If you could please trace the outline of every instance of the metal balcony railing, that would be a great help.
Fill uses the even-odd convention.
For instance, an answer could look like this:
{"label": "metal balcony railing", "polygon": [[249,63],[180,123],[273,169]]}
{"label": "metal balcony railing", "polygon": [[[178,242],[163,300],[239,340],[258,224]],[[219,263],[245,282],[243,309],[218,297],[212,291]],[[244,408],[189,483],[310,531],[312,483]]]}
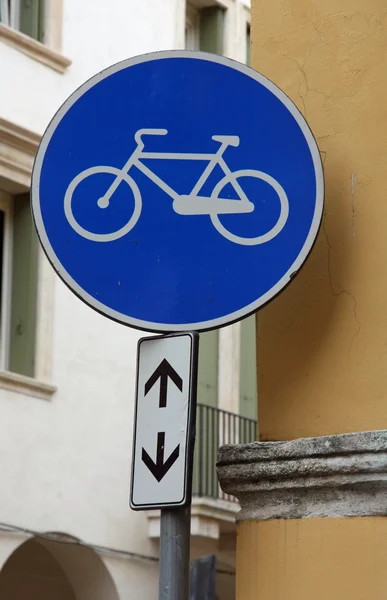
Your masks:
{"label": "metal balcony railing", "polygon": [[196,437],[193,476],[193,496],[226,500],[237,503],[237,499],[224,493],[219,486],[216,471],[216,462],[219,445],[227,444],[249,443],[257,440],[257,420],[248,418],[210,406],[197,404]]}

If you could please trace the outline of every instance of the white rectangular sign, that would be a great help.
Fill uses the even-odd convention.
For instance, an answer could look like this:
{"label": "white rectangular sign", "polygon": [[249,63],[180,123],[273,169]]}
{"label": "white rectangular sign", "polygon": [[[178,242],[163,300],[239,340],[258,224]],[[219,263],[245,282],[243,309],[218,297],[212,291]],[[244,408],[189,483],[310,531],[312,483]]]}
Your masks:
{"label": "white rectangular sign", "polygon": [[143,338],[138,343],[137,386],[133,443],[132,476],[130,505],[133,510],[142,510],[175,506],[182,506],[191,503],[192,468],[196,407],[196,394],[198,333],[183,333],[174,335]]}

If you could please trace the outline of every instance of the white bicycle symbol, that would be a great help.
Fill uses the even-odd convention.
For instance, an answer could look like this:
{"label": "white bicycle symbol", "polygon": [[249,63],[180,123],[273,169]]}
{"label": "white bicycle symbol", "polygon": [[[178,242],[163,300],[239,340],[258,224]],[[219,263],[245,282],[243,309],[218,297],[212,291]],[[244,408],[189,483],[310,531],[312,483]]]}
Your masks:
{"label": "white bicycle symbol", "polygon": [[[245,169],[232,172],[223,158],[224,153],[228,146],[238,147],[240,140],[238,136],[228,135],[213,135],[212,139],[221,144],[216,153],[210,154],[143,152],[144,145],[142,135],[165,135],[169,132],[165,129],[140,129],[135,133],[136,148],[125,164],[122,169],[110,166],[99,166],[88,168],[77,175],[70,183],[65,193],[64,206],[66,218],[73,229],[80,235],[87,239],[98,242],[108,242],[116,240],[127,234],[135,225],[140,217],[142,206],[141,194],[137,184],[129,174],[130,169],[135,166],[161,189],[173,199],[173,210],[180,215],[209,215],[214,226],[221,235],[232,242],[244,245],[253,245],[262,244],[271,240],[283,229],[289,215],[289,205],[287,196],[281,185],[272,177],[266,173],[257,170]],[[122,182],[127,183],[134,197],[134,210],[127,223],[119,229],[110,233],[98,233],[90,232],[79,224],[73,215],[72,204],[73,194],[79,184],[93,175],[102,173],[115,175],[115,179],[105,194],[97,200],[98,207],[105,210],[109,205],[112,196]],[[220,222],[219,215],[241,214],[253,212],[255,206],[246,196],[238,181],[246,176],[262,180],[274,189],[278,197],[280,206],[278,219],[270,230],[256,237],[241,237],[231,232]],[[197,160],[208,161],[208,164],[189,195],[181,195],[176,192],[149,168],[143,164],[142,159]],[[225,175],[215,186],[210,196],[199,196],[200,191],[217,165],[221,167]],[[230,183],[239,199],[225,199],[220,197],[222,189]]]}

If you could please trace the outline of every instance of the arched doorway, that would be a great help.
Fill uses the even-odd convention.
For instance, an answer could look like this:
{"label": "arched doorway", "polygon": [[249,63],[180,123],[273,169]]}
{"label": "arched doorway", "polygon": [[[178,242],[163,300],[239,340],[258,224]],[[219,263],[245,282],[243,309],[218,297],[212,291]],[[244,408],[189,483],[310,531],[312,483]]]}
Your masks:
{"label": "arched doorway", "polygon": [[106,567],[100,557],[93,550],[72,544],[56,542],[36,537],[25,542],[13,552],[4,565],[0,572],[0,597],[9,600],[68,600],[119,600],[114,583]]}

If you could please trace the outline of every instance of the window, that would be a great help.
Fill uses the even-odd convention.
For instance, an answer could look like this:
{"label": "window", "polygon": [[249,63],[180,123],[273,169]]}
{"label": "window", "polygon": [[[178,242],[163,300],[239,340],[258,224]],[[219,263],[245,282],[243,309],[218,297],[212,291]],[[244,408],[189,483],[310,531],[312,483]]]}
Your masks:
{"label": "window", "polygon": [[224,21],[225,13],[224,9],[218,6],[210,6],[212,7],[203,8],[200,12],[200,50],[216,54],[222,55],[224,51]]}
{"label": "window", "polygon": [[57,388],[51,383],[52,373],[54,311],[54,295],[55,273],[39,248],[31,213],[29,192],[32,167],[41,136],[0,117],[0,388],[38,398],[50,400]]}
{"label": "window", "polygon": [[0,0],[0,22],[25,34],[30,37],[40,41],[44,41],[44,0]]}
{"label": "window", "polygon": [[198,372],[198,400],[201,404],[205,404],[211,406],[217,406],[218,400],[218,331],[214,330],[200,334]]}
{"label": "window", "polygon": [[[214,410],[204,409],[208,412],[198,413],[197,430],[202,444],[195,444],[195,451],[193,481],[194,490],[201,495],[202,487],[202,478],[207,476],[208,469],[204,472],[201,467],[205,464],[210,463],[214,471],[215,458],[208,449],[218,447],[218,434],[215,421],[215,410],[218,405],[218,380],[219,376],[218,363],[219,335],[218,330],[200,333],[198,375],[198,392],[197,396],[198,402],[202,405],[213,407]],[[213,6],[199,9],[192,5],[187,4],[185,31],[185,48],[191,50],[200,50],[219,54],[223,53],[224,10],[217,6]]]}
{"label": "window", "polygon": [[[185,49],[206,51],[219,54],[223,53],[224,21],[224,9],[217,5],[199,9],[191,4],[187,4],[185,35]],[[199,403],[217,407],[218,403],[218,346],[219,340],[218,331],[212,331],[200,335],[199,352],[198,385],[198,399]]]}
{"label": "window", "polygon": [[3,371],[7,367],[9,359],[9,347],[10,299],[11,278],[12,234],[12,225],[11,216],[12,198],[10,195],[0,191],[0,366]]}
{"label": "window", "polygon": [[32,59],[61,73],[65,72],[71,61],[61,54],[62,44],[62,24],[63,0],[0,0],[0,41],[12,46]]}
{"label": "window", "polygon": [[186,21],[185,26],[185,48],[189,50],[200,50],[200,12],[191,5],[187,5]]}
{"label": "window", "polygon": [[32,377],[35,375],[35,356],[37,293],[37,272],[38,246],[31,215],[29,194],[23,194],[12,196],[0,190],[0,367],[2,371],[7,370]]}
{"label": "window", "polygon": [[38,243],[31,215],[30,200],[30,194],[26,193],[14,197],[12,224],[12,269],[11,310],[9,340],[10,338],[8,369],[12,371],[33,377],[35,373],[36,318],[37,302],[38,256]]}
{"label": "window", "polygon": [[[256,354],[256,317],[254,315],[224,329],[221,334],[216,330],[200,334],[199,348],[197,434],[196,438],[193,477],[193,487],[194,495],[226,499],[225,495],[219,494],[215,468],[217,449],[220,443],[246,443],[256,438],[257,398]],[[223,0],[221,6],[214,2],[211,6],[203,7],[204,2],[191,0],[192,4],[187,4],[185,31],[185,48],[191,50],[198,50],[221,55],[225,54],[249,65],[250,57],[250,37],[249,12],[244,5],[239,5],[239,13],[234,8],[234,2]],[[226,11],[223,5],[231,9]]]}
{"label": "window", "polygon": [[246,63],[249,67],[251,64],[251,39],[250,24],[247,24],[246,31]]}
{"label": "window", "polygon": [[[243,37],[239,44],[240,48],[237,52],[239,57],[249,65],[250,59],[250,34],[249,13],[244,7],[240,7],[244,18],[240,20],[245,32],[244,37],[236,34],[239,26],[237,17],[234,22],[228,20],[227,31],[225,27],[226,10],[216,3],[206,7],[200,7],[199,3],[195,4],[193,0],[192,4],[187,4],[185,35],[185,44],[187,49],[204,51],[222,55],[227,44],[226,35],[239,39]],[[234,410],[244,416],[254,419],[257,413],[256,368],[256,350],[255,315],[242,321],[240,325],[239,350],[239,394],[234,403]],[[199,403],[214,407],[218,406],[219,350],[219,337],[218,330],[201,334],[199,349],[198,398]]]}
{"label": "window", "polygon": [[199,9],[192,5],[188,4],[187,8],[185,34],[185,48],[191,50],[199,50],[222,55],[224,50],[224,25],[225,11],[222,7],[215,5]]}
{"label": "window", "polygon": [[240,388],[239,415],[253,419],[257,419],[257,393],[256,338],[256,315],[252,315],[241,322],[240,327]]}

